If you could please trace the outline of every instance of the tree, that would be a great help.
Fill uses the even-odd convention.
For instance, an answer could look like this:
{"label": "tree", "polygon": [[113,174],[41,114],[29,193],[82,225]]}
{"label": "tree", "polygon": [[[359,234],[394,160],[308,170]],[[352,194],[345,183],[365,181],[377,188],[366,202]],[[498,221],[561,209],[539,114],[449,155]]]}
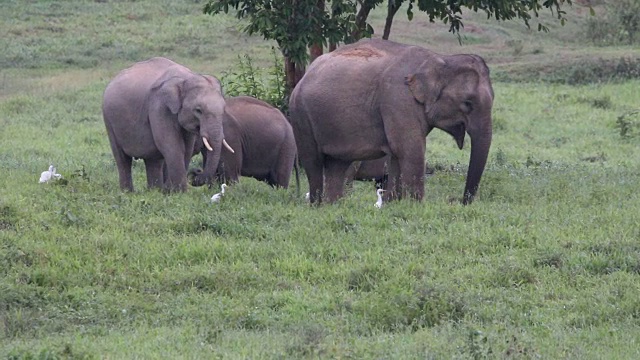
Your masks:
{"label": "tree", "polygon": [[[309,60],[308,48],[313,46],[326,45],[327,41],[338,43],[344,40],[343,17],[345,13],[339,6],[332,16],[325,9],[324,0],[280,0],[276,1],[264,0],[211,0],[204,6],[204,12],[209,14],[228,13],[231,7],[236,10],[236,18],[249,18],[249,23],[243,30],[249,34],[260,33],[264,38],[276,41],[285,59],[285,75],[288,89],[292,89],[304,73],[304,69]],[[334,0],[334,4],[340,2]]]}
{"label": "tree", "polygon": [[[264,38],[276,41],[285,59],[285,75],[288,89],[292,89],[304,73],[306,64],[320,55],[328,43],[330,51],[341,42],[348,43],[373,35],[373,29],[367,21],[370,11],[386,1],[384,0],[209,0],[203,11],[208,14],[229,13],[230,9],[235,9],[237,18],[250,20],[244,31],[250,34],[260,33]],[[451,33],[458,34],[462,24],[462,9],[466,8],[475,12],[484,11],[488,18],[499,20],[521,19],[529,28],[532,15],[538,17],[541,10],[547,9],[554,13],[563,26],[566,20],[562,6],[566,4],[571,5],[573,0],[387,0],[387,14],[383,37],[388,40],[394,17],[403,4],[407,4],[407,19],[412,20],[416,7],[420,12],[425,12],[431,22],[438,20],[449,24]],[[548,31],[547,27],[540,23],[537,30]]]}

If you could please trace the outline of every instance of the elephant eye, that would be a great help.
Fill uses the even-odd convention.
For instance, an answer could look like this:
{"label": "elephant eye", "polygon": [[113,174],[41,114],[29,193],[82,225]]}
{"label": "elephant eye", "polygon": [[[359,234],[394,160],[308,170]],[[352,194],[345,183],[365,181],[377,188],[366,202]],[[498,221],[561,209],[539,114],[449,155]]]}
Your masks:
{"label": "elephant eye", "polygon": [[473,111],[473,104],[471,100],[465,100],[463,103],[462,107],[465,112],[469,113]]}
{"label": "elephant eye", "polygon": [[200,107],[196,107],[194,110],[195,114],[200,115],[202,115],[202,109]]}

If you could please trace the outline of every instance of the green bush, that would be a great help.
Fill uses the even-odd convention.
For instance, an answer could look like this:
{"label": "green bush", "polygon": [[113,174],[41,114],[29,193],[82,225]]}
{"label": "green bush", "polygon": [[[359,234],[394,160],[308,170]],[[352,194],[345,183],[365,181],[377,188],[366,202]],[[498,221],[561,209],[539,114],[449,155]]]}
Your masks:
{"label": "green bush", "polygon": [[624,139],[629,139],[634,138],[640,136],[640,110],[636,110],[627,112],[619,116],[616,121],[615,128],[619,130],[620,136]]}
{"label": "green bush", "polygon": [[288,109],[288,98],[286,94],[284,67],[282,60],[273,48],[274,65],[270,68],[259,68],[254,65],[252,58],[248,55],[238,56],[238,62],[236,71],[224,72],[221,78],[222,85],[226,96],[238,96],[242,95],[251,96],[264,101],[278,108],[286,114]]}

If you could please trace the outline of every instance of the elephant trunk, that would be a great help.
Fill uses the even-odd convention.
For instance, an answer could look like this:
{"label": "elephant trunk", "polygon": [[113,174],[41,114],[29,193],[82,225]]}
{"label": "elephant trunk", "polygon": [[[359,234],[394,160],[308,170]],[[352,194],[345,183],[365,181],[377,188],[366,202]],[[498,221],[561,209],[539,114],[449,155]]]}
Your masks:
{"label": "elephant trunk", "polygon": [[201,126],[200,135],[202,139],[202,142],[196,140],[196,146],[201,145],[202,149],[196,149],[203,153],[203,171],[194,173],[191,182],[192,186],[201,186],[207,184],[211,185],[215,179],[217,167],[220,160],[222,147],[224,139],[224,135],[221,122],[220,124],[205,126]]}
{"label": "elephant trunk", "polygon": [[478,129],[470,130],[469,133],[471,140],[471,151],[466,182],[463,198],[463,204],[466,205],[471,203],[478,189],[481,178],[487,161],[488,155],[492,140],[492,132],[491,119],[489,116],[488,120],[482,121],[480,123],[485,125]]}

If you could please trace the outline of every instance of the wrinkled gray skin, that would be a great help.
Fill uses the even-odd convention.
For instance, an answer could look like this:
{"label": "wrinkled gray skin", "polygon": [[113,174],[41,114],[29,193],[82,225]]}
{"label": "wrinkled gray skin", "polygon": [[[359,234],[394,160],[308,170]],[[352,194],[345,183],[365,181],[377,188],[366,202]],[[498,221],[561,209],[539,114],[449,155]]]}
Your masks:
{"label": "wrinkled gray skin", "polygon": [[148,188],[161,188],[166,191],[185,191],[187,187],[187,168],[196,138],[206,137],[214,151],[210,158],[212,163],[218,163],[224,137],[222,125],[225,103],[219,81],[214,77],[195,73],[185,67],[165,58],[156,57],[136,64],[120,72],[108,85],[104,93],[103,115],[112,150],[118,169],[121,190],[133,191],[133,186],[131,170],[133,157],[144,159],[147,177]]}
{"label": "wrinkled gray skin", "polygon": [[193,154],[202,153],[203,157],[203,171],[191,171],[192,177],[191,184],[195,186],[210,184],[214,181],[230,183],[237,182],[240,176],[252,177],[258,180],[263,181],[274,187],[288,188],[296,157],[296,144],[291,126],[283,114],[276,108],[263,101],[247,96],[226,98],[226,115],[224,121],[224,131],[227,143],[234,149],[234,153],[223,147],[220,163],[209,161],[211,153],[204,148],[201,141],[196,141]]}
{"label": "wrinkled gray skin", "polygon": [[435,128],[446,131],[456,140],[458,147],[462,149],[466,131],[471,139],[471,151],[466,183],[462,203],[469,204],[477,191],[486,162],[492,138],[491,110],[494,96],[487,66],[481,57],[474,55],[440,55],[420,47],[404,45],[390,41],[366,39],[340,48],[316,59],[293,91],[290,100],[290,117],[297,143],[300,161],[309,178],[310,203],[333,202],[343,196],[345,173],[353,161],[378,159],[390,155],[386,201],[408,196],[421,201],[424,194],[425,137]]}

